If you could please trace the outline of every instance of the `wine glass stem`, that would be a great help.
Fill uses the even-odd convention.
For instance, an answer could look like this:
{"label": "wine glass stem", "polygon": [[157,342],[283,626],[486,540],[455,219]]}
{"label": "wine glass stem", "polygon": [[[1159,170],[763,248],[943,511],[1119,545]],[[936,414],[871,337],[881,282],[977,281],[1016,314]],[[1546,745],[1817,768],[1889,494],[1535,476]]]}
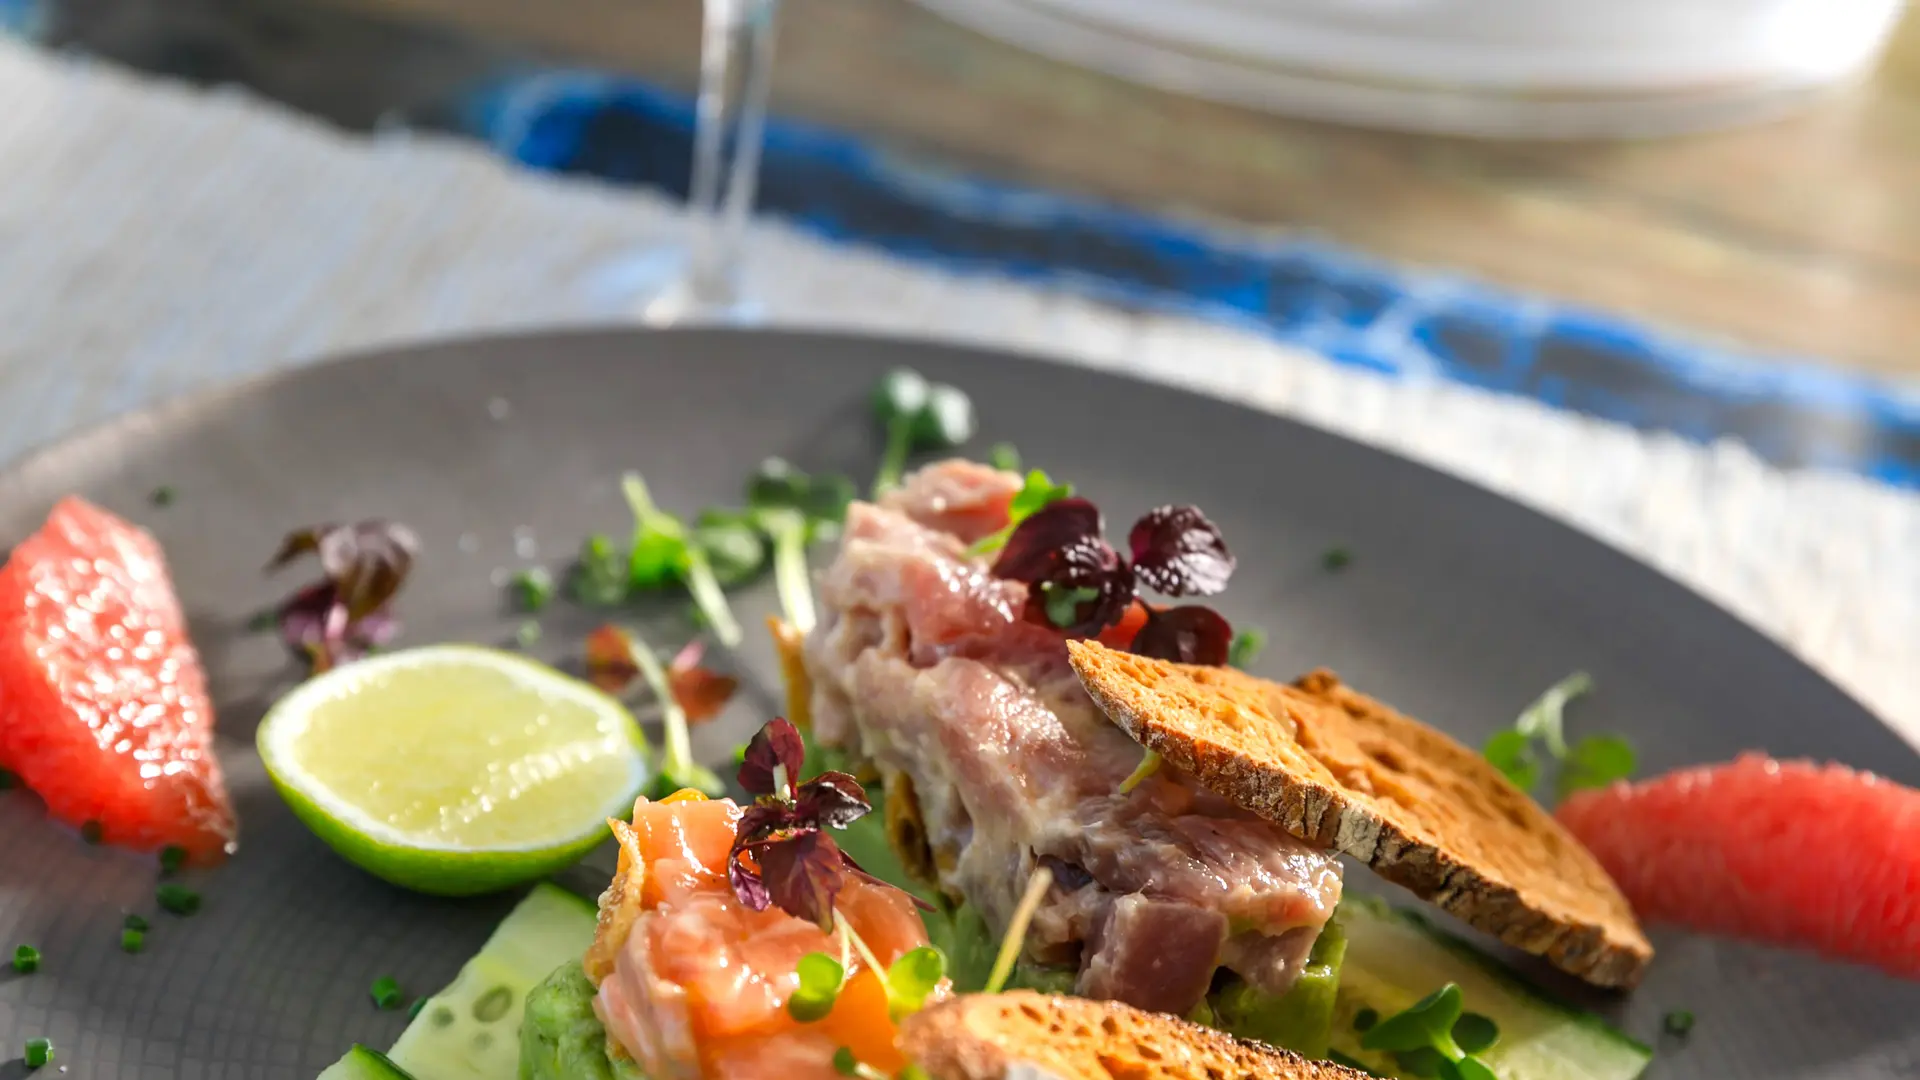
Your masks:
{"label": "wine glass stem", "polygon": [[778,0],[705,0],[701,66],[689,207],[691,228],[687,286],[698,304],[718,309],[737,302],[741,240],[754,200],[773,54],[774,26]]}

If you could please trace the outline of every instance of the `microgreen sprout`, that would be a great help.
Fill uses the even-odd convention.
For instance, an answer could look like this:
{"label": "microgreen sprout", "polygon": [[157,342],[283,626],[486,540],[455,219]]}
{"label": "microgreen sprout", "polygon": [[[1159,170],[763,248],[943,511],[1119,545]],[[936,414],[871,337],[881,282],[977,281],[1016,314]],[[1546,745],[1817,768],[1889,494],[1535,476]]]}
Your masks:
{"label": "microgreen sprout", "polygon": [[872,400],[873,412],[885,430],[885,448],[872,490],[876,497],[897,486],[909,455],[917,451],[950,449],[967,441],[974,435],[975,421],[972,403],[965,393],[948,385],[930,383],[914,371],[898,368],[884,376],[876,386]]}
{"label": "microgreen sprout", "polygon": [[816,617],[806,556],[808,529],[806,518],[797,510],[788,508],[768,508],[755,511],[755,518],[761,528],[773,539],[775,579],[782,611],[786,620],[802,633],[810,632],[815,624]]}
{"label": "microgreen sprout", "polygon": [[1022,465],[1021,456],[1016,446],[1007,442],[1001,442],[993,445],[989,450],[988,461],[994,468],[1009,472],[1020,472]]}
{"label": "microgreen sprout", "polygon": [[1378,1020],[1363,1032],[1360,1044],[1364,1049],[1391,1052],[1405,1072],[1448,1080],[1496,1080],[1494,1072],[1474,1055],[1496,1045],[1500,1033],[1491,1018],[1463,1012],[1463,996],[1457,984],[1449,983],[1399,1013]]}
{"label": "microgreen sprout", "polygon": [[607,536],[595,533],[588,536],[583,542],[569,579],[569,592],[576,602],[589,607],[609,607],[618,605],[626,599],[628,588],[628,569],[626,560]]}
{"label": "microgreen sprout", "polygon": [[1055,502],[1072,497],[1075,491],[1071,484],[1055,484],[1043,470],[1034,469],[1027,474],[1020,490],[1014,495],[1009,504],[1007,526],[975,542],[969,549],[969,555],[982,556],[1002,550],[1019,525],[1034,514]]}
{"label": "microgreen sprout", "polygon": [[539,643],[542,637],[542,628],[539,621],[528,619],[520,622],[516,628],[515,635],[516,644],[523,649],[530,648]]}
{"label": "microgreen sprout", "polygon": [[857,490],[852,480],[843,475],[832,473],[810,474],[798,469],[783,459],[775,457],[764,460],[748,481],[746,495],[749,509],[791,508],[800,511],[807,519],[814,539],[820,538],[845,519],[847,508],[856,496]]}
{"label": "microgreen sprout", "polygon": [[551,600],[554,590],[554,583],[550,572],[544,567],[535,566],[516,572],[510,582],[517,609],[528,614],[536,614],[544,609]]}
{"label": "microgreen sprout", "polygon": [[897,1022],[908,1014],[918,1011],[946,976],[947,964],[945,953],[931,945],[915,948],[900,956],[886,970],[885,979],[890,1016]]}
{"label": "microgreen sprout", "polygon": [[142,952],[144,946],[145,931],[129,927],[122,930],[120,940],[122,950],[130,954]]}
{"label": "microgreen sprout", "polygon": [[266,568],[270,573],[303,556],[316,556],[324,578],[299,590],[280,604],[275,616],[283,640],[289,649],[307,658],[316,673],[357,658],[388,643],[398,631],[398,622],[391,612],[391,604],[407,580],[419,546],[417,536],[405,526],[384,520],[369,520],[350,525],[323,525],[289,532]]}
{"label": "microgreen sprout", "polygon": [[1022,948],[1032,919],[1052,884],[1052,873],[1046,866],[1037,866],[1010,920],[983,992],[989,994],[998,994],[1004,988]]}
{"label": "microgreen sprout", "polygon": [[[1128,535],[1130,558],[1121,556],[1104,538],[1104,521],[1096,505],[1081,497],[1064,497],[1046,503],[1015,526],[992,566],[993,576],[1029,585],[1026,617],[1078,637],[1094,637],[1127,617],[1144,587],[1174,598],[1222,592],[1236,564],[1217,528],[1194,506],[1162,506],[1136,520]],[[1165,608],[1142,605],[1146,618],[1125,648],[1137,654],[1180,662],[1217,666],[1227,662],[1232,627],[1212,609],[1197,604]]]}
{"label": "microgreen sprout", "polygon": [[767,543],[749,514],[733,510],[710,508],[700,512],[691,535],[691,542],[705,553],[716,580],[724,587],[740,586],[758,576],[767,563]]}
{"label": "microgreen sprout", "polygon": [[704,548],[690,541],[686,526],[676,517],[656,507],[640,474],[629,472],[622,478],[622,493],[635,519],[635,531],[628,563],[628,585],[633,590],[655,589],[683,582],[718,640],[728,648],[737,648],[744,636],[734,617]]}
{"label": "microgreen sprout", "polygon": [[1244,671],[1266,647],[1267,635],[1263,629],[1256,627],[1249,627],[1236,631],[1230,643],[1228,653],[1228,665]]}
{"label": "microgreen sprout", "polygon": [[1351,564],[1352,558],[1351,553],[1345,547],[1334,547],[1326,550],[1322,556],[1322,565],[1326,571],[1336,573],[1345,569]]}
{"label": "microgreen sprout", "polygon": [[885,1074],[871,1066],[858,1061],[856,1056],[850,1047],[842,1046],[835,1051],[832,1061],[834,1068],[839,1075],[857,1080],[888,1080]]}
{"label": "microgreen sprout", "polygon": [[403,996],[397,980],[390,976],[380,976],[374,980],[370,987],[370,996],[376,1008],[383,1010],[398,1008]]}
{"label": "microgreen sprout", "polygon": [[123,928],[142,931],[150,929],[150,922],[138,913],[128,913],[123,920]]}
{"label": "microgreen sprout", "polygon": [[178,492],[170,485],[160,485],[153,489],[150,495],[150,501],[154,506],[163,508],[169,506],[175,501]]}
{"label": "microgreen sprout", "polygon": [[30,974],[35,972],[39,969],[41,958],[39,951],[33,946],[23,944],[16,947],[11,963],[13,971],[20,974]]}
{"label": "microgreen sprout", "polygon": [[815,952],[802,956],[795,966],[799,984],[787,1002],[787,1013],[799,1023],[811,1023],[824,1018],[832,1011],[845,980],[845,968],[840,961],[824,953]]}
{"label": "microgreen sprout", "polygon": [[1683,1037],[1690,1034],[1696,1022],[1695,1014],[1687,1009],[1669,1011],[1663,1018],[1663,1027],[1666,1032],[1678,1037]]}
{"label": "microgreen sprout", "polygon": [[1561,767],[1556,788],[1562,798],[1574,791],[1606,785],[1631,775],[1637,763],[1632,745],[1618,735],[1589,735],[1569,744],[1564,732],[1564,712],[1569,702],[1592,691],[1593,679],[1585,672],[1577,672],[1555,684],[1523,710],[1512,727],[1495,734],[1484,747],[1484,757],[1523,791],[1531,791],[1540,779],[1542,763],[1536,747],[1541,747]]}
{"label": "microgreen sprout", "polygon": [[199,911],[201,904],[201,896],[180,884],[161,884],[156,891],[156,902],[161,909],[178,916],[191,916]]}
{"label": "microgreen sprout", "polygon": [[55,1053],[52,1041],[46,1038],[36,1038],[26,1041],[23,1058],[25,1066],[31,1070],[43,1067],[54,1060]]}
{"label": "microgreen sprout", "polygon": [[686,787],[715,798],[724,793],[724,785],[718,776],[694,760],[688,731],[689,714],[676,692],[667,670],[651,647],[641,637],[609,624],[588,635],[587,646],[589,678],[604,689],[626,681],[619,678],[622,662],[630,666],[623,670],[628,678],[636,673],[648,687],[659,706],[665,740],[657,778],[657,793],[663,795]]}
{"label": "microgreen sprout", "polygon": [[1119,793],[1123,795],[1127,794],[1157,772],[1162,762],[1161,756],[1156,751],[1146,750],[1136,768],[1123,780],[1118,789]]}
{"label": "microgreen sprout", "polygon": [[166,876],[177,872],[186,863],[187,851],[179,845],[167,845],[160,850],[158,858],[162,875]]}

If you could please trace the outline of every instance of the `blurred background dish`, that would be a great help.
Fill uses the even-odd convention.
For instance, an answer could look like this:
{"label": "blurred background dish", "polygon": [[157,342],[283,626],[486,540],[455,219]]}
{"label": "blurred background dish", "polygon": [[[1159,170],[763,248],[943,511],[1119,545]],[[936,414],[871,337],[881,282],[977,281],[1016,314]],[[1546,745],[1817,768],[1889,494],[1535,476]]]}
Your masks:
{"label": "blurred background dish", "polygon": [[1901,0],[1626,0],[1599,4],[1570,0],[1187,0],[1177,5],[1144,0],[915,0],[963,25],[1051,56],[1166,89],[1307,118],[1388,128],[1481,136],[1544,138],[1646,136],[1725,126],[1776,115],[1859,78],[1879,55],[1905,6]]}

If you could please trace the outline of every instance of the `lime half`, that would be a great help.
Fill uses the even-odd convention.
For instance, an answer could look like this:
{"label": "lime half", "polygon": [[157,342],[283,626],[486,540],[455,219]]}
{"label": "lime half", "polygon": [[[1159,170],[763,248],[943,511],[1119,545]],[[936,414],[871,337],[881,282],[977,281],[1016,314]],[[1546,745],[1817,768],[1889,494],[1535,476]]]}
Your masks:
{"label": "lime half", "polygon": [[583,855],[607,835],[606,818],[627,816],[646,778],[645,738],[622,704],[585,683],[518,655],[472,646],[429,646],[390,653],[338,667],[304,683],[275,704],[258,728],[257,745],[270,777],[298,818],[342,856],[388,882],[439,896],[491,892],[553,872]]}

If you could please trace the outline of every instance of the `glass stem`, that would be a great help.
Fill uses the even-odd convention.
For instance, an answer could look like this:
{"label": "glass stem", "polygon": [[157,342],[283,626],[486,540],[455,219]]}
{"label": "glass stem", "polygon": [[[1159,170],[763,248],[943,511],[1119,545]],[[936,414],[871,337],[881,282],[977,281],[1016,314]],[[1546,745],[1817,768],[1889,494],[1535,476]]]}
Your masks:
{"label": "glass stem", "polygon": [[705,0],[701,66],[689,207],[691,229],[687,287],[698,305],[710,308],[729,307],[738,300],[740,252],[744,229],[754,201],[773,55],[774,25],[778,0]]}

